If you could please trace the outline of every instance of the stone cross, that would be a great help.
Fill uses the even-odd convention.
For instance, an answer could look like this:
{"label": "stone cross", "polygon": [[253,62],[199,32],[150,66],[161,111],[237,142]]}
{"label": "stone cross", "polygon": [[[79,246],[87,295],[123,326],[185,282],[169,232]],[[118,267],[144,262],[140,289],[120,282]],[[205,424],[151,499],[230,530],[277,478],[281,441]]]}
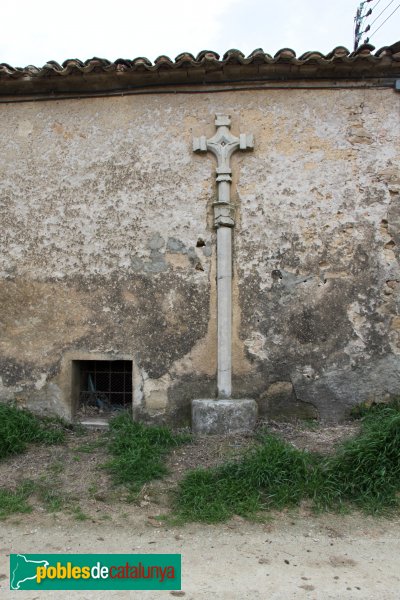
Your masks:
{"label": "stone cross", "polygon": [[231,172],[230,159],[235,150],[248,150],[254,147],[253,135],[240,134],[237,138],[230,133],[231,116],[217,114],[215,120],[217,131],[215,135],[207,140],[205,136],[193,139],[193,152],[212,152],[217,158],[216,178],[218,190],[217,201],[213,204],[214,212],[214,221],[217,232],[217,317],[218,376],[217,381],[219,399],[231,399],[232,387],[232,229],[235,225],[234,208],[230,200]]}

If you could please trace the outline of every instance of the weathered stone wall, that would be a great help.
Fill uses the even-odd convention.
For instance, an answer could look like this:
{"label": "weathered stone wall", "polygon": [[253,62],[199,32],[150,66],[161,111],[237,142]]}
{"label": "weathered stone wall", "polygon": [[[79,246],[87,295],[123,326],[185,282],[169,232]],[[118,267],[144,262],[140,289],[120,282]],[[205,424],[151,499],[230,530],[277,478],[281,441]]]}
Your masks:
{"label": "weathered stone wall", "polygon": [[214,158],[194,155],[191,148],[192,135],[213,135],[215,112],[232,115],[232,131],[255,134],[254,153],[234,156],[232,197],[237,205],[237,223],[234,236],[234,393],[259,400],[260,414],[318,416],[329,419],[341,418],[350,406],[365,399],[381,399],[400,390],[399,254],[400,198],[400,96],[392,90],[291,90],[287,89],[183,95],[171,94],[7,104],[0,106],[1,281],[0,399],[15,398],[22,404],[71,417],[71,359],[126,358],[134,362],[134,406],[138,416],[187,422],[192,398],[214,396],[216,385],[215,233],[212,228],[212,203],[215,197]]}

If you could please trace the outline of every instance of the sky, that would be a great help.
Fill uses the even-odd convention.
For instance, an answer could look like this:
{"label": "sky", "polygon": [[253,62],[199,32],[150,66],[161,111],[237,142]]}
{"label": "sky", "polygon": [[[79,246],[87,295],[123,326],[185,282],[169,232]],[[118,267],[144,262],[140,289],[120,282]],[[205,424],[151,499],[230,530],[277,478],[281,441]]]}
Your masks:
{"label": "sky", "polygon": [[[353,42],[354,18],[360,0],[147,0],[115,0],[106,2],[102,0],[4,0],[1,12],[0,61],[18,67],[29,65],[42,66],[51,59],[60,63],[69,58],[89,59],[94,56],[111,59],[145,56],[153,62],[158,55],[165,54],[173,59],[181,52],[188,51],[195,55],[203,49],[213,50],[222,55],[229,49],[237,48],[247,56],[257,47],[272,55],[284,47],[292,48],[298,56],[309,50],[317,50],[326,53],[341,44],[352,50]],[[379,48],[400,40],[400,8],[371,38],[370,43]],[[371,28],[370,35],[400,4],[400,0],[372,0],[365,5],[365,9],[372,7],[373,12],[364,25],[378,19]],[[387,7],[382,15],[378,18],[378,14]]]}

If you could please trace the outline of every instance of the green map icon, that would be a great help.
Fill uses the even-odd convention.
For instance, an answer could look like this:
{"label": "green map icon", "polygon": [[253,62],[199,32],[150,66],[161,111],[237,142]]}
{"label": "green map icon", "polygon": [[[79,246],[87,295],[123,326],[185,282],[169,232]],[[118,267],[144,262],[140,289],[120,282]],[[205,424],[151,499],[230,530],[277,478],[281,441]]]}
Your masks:
{"label": "green map icon", "polygon": [[23,583],[30,580],[36,580],[36,570],[38,566],[49,567],[49,562],[45,560],[36,561],[28,559],[22,554],[17,554],[14,558],[10,575],[10,589],[17,590],[21,589],[21,584],[23,590],[24,588]]}

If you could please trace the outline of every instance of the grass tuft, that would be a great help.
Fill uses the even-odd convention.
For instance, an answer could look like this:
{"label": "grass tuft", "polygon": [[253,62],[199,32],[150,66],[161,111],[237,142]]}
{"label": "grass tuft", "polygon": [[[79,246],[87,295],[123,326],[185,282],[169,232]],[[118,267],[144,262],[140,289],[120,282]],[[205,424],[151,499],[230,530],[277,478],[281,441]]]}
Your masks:
{"label": "grass tuft", "polygon": [[59,419],[45,418],[40,418],[26,410],[22,410],[11,404],[0,404],[0,459],[16,454],[23,453],[29,443],[55,444],[64,441],[65,433],[62,423]]}
{"label": "grass tuft", "polygon": [[27,502],[28,497],[30,496],[31,488],[29,484],[22,483],[16,490],[9,490],[4,488],[0,488],[0,519],[3,519],[15,513],[26,513],[31,512],[32,508]]}
{"label": "grass tuft", "polygon": [[260,445],[246,453],[241,460],[210,469],[202,469],[189,472],[179,486],[176,505],[180,518],[199,521],[214,522],[225,520],[236,514],[242,516],[250,516],[262,509],[269,508],[281,509],[286,506],[297,504],[303,497],[309,469],[314,459],[309,453],[298,450],[273,435],[265,433],[260,436]]}
{"label": "grass tuft", "polygon": [[378,513],[398,506],[400,487],[400,403],[395,399],[391,404],[374,406],[363,412],[361,433],[353,439],[341,444],[332,456],[327,457],[299,450],[271,434],[263,433],[259,438],[260,445],[246,453],[241,460],[210,469],[195,470],[188,473],[180,483],[174,501],[175,514],[178,519],[211,522],[223,521],[235,515],[250,516],[263,509],[281,509],[285,507],[298,505],[302,500],[309,499],[316,509],[340,510],[346,507],[354,506],[370,513]]}
{"label": "grass tuft", "polygon": [[398,506],[397,494],[400,490],[400,406],[397,401],[389,405],[376,405],[366,412],[362,420],[362,431],[357,437],[342,444],[338,449],[336,454],[321,461],[314,486],[314,495],[316,506],[324,508],[339,508],[345,503],[351,503],[368,512],[375,513]]}
{"label": "grass tuft", "polygon": [[167,472],[163,459],[172,448],[190,440],[189,435],[175,434],[166,427],[147,426],[133,421],[130,413],[122,413],[110,421],[109,450],[113,457],[107,462],[106,467],[112,475],[115,483],[128,485],[131,490],[137,490],[148,481],[163,477]]}

